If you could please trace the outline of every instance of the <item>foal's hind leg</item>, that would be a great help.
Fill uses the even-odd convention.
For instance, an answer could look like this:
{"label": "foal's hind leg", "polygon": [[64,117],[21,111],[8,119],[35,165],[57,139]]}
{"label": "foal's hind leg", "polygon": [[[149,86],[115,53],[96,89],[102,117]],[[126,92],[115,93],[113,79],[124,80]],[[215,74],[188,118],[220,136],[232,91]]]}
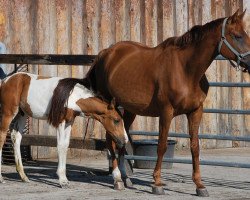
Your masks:
{"label": "foal's hind leg", "polygon": [[199,127],[203,111],[203,106],[200,106],[197,110],[187,115],[189,126],[189,130],[191,146],[191,150],[193,166],[193,173],[192,177],[194,182],[196,185],[196,191],[198,196],[205,196],[205,197],[209,196],[209,195],[205,187],[202,183],[201,179],[199,163],[199,150],[198,131]]}
{"label": "foal's hind leg", "polygon": [[2,150],[5,140],[6,140],[7,132],[9,128],[9,126],[12,120],[15,115],[15,112],[10,111],[5,109],[2,107],[2,116],[0,128],[0,183],[4,183],[4,180],[1,173],[1,166],[2,162],[1,164],[2,158]]}
{"label": "foal's hind leg", "polygon": [[59,126],[57,129],[57,141],[58,159],[58,163],[57,174],[59,178],[59,184],[60,184],[62,188],[66,188],[69,186],[69,182],[66,176],[66,165],[67,151],[69,144],[70,139],[71,127],[72,124],[66,124],[64,120]]}
{"label": "foal's hind leg", "polygon": [[13,144],[14,150],[15,161],[16,165],[16,169],[20,176],[23,182],[30,182],[24,171],[21,155],[20,148],[22,136],[25,126],[27,118],[27,115],[22,116],[19,112],[18,114],[14,120],[14,122],[11,133],[11,139]]}

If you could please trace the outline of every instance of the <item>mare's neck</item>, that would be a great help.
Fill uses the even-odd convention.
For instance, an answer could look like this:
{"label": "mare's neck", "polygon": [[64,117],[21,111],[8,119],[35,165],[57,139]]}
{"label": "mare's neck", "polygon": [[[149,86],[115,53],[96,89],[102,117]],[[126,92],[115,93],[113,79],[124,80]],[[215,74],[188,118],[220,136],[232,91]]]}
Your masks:
{"label": "mare's neck", "polygon": [[221,26],[220,26],[216,28],[216,31],[207,33],[206,34],[202,40],[194,46],[190,46],[183,51],[187,54],[187,58],[185,66],[185,70],[188,76],[192,78],[195,83],[199,83],[201,79],[212,62],[216,57],[218,54],[218,45],[220,40],[220,36]]}

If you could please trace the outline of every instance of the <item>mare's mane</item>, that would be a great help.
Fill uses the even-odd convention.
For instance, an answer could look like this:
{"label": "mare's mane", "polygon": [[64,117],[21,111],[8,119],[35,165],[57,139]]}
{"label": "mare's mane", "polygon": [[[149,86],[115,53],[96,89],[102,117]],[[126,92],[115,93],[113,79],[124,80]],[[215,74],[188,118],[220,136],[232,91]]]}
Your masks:
{"label": "mare's mane", "polygon": [[213,21],[209,22],[204,25],[198,25],[194,26],[188,31],[181,36],[179,37],[171,37],[167,39],[162,43],[160,45],[164,47],[172,45],[181,48],[185,48],[186,46],[195,44],[201,41],[207,33],[214,31],[219,25],[223,23],[224,18],[220,18]]}

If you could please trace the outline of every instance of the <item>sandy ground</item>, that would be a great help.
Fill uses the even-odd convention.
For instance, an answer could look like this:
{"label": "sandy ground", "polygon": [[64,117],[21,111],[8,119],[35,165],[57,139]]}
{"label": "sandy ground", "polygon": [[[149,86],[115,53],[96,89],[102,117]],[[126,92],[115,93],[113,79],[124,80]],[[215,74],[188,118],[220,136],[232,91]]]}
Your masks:
{"label": "sandy ground", "polygon": [[[20,200],[35,199],[63,199],[67,200],[74,199],[90,199],[101,200],[114,199],[112,200],[124,199],[128,200],[132,199],[137,200],[141,199],[145,200],[150,199],[166,199],[170,200],[174,199],[183,200],[203,199],[250,200],[250,169],[246,169],[206,166],[201,166],[203,180],[209,192],[210,197],[203,198],[195,196],[195,186],[191,179],[191,174],[192,170],[190,164],[174,164],[173,168],[168,170],[164,169],[162,175],[163,179],[166,184],[165,189],[166,195],[160,196],[151,194],[152,169],[135,169],[131,180],[133,181],[135,189],[126,189],[122,191],[117,191],[113,190],[113,181],[111,175],[108,175],[108,162],[104,153],[86,158],[68,159],[67,172],[70,183],[70,188],[66,189],[61,189],[58,184],[56,173],[57,162],[54,160],[41,160],[25,164],[25,171],[32,182],[26,183],[21,182],[19,177],[15,171],[15,167],[11,166],[3,165],[3,176],[6,180],[6,184],[0,184],[0,199],[16,199]],[[246,162],[250,163],[250,148],[242,149],[208,150],[202,152],[202,159],[211,159],[229,161]],[[189,153],[183,153],[179,152],[175,157],[190,157]]]}

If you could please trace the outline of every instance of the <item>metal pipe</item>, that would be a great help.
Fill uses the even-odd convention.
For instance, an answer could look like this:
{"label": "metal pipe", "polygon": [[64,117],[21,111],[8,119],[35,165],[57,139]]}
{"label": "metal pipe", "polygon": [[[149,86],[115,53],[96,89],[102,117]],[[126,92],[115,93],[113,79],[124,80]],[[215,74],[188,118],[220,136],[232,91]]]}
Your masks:
{"label": "metal pipe", "polygon": [[209,82],[209,86],[214,87],[250,87],[250,83],[233,82]]}
{"label": "metal pipe", "polygon": [[[250,137],[238,136],[232,136],[220,134],[216,135],[206,134],[200,134],[198,135],[199,139],[209,139],[226,140],[239,141],[243,141],[250,142]],[[154,132],[140,131],[134,131],[130,130],[129,134],[132,135],[141,135],[154,136],[158,136],[159,134],[158,132]],[[169,132],[168,136],[171,137],[186,138],[190,138],[190,136],[188,134],[184,133],[179,133]]]}
{"label": "metal pipe", "polygon": [[237,114],[246,115],[250,115],[250,110],[240,110],[224,109],[204,109],[204,113],[213,113],[228,114]]}
{"label": "metal pipe", "polygon": [[[250,164],[244,163],[231,162],[217,161],[204,160],[200,160],[200,164],[203,165],[221,166],[229,167],[246,168],[250,168]],[[157,157],[141,156],[139,156],[125,155],[125,159],[130,160],[139,160],[152,161],[156,161],[157,159]],[[176,158],[165,158],[164,157],[163,162],[178,163],[188,164],[192,164],[192,160],[188,159]]]}

